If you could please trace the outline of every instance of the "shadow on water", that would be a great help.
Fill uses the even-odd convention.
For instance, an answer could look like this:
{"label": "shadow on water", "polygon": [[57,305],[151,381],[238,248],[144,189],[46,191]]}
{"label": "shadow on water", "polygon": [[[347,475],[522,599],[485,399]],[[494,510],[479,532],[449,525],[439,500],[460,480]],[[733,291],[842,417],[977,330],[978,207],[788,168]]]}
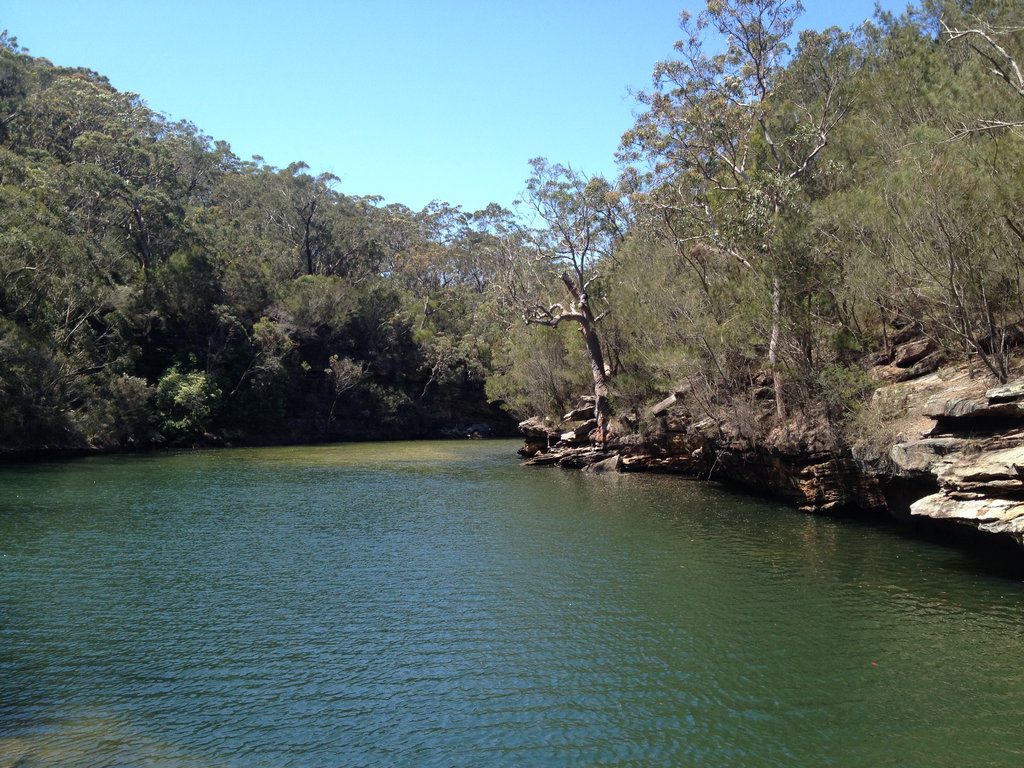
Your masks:
{"label": "shadow on water", "polygon": [[[881,509],[871,510],[850,509],[826,513],[803,512],[794,506],[781,502],[788,511],[856,527],[862,527],[886,534],[908,542],[919,542],[939,546],[949,550],[949,556],[945,561],[945,566],[963,575],[976,574],[1020,582],[1024,582],[1024,549],[1007,535],[987,533],[968,525],[952,521],[910,516],[909,511],[897,516]],[[771,503],[773,499],[762,494],[709,480],[708,485],[715,487],[722,493],[741,499]]]}
{"label": "shadow on water", "polygon": [[976,573],[1020,582],[1024,582],[1024,548],[1014,542],[1007,536],[984,532],[963,524],[938,520],[912,520],[907,522],[893,521],[895,534],[909,540],[922,541],[942,546],[951,549],[951,554],[945,566],[963,574]]}

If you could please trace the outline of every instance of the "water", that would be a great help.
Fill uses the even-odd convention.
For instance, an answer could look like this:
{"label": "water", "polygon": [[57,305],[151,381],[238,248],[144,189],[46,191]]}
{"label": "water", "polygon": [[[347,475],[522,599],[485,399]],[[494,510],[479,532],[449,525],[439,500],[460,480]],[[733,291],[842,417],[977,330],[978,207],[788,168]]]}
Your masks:
{"label": "water", "polygon": [[0,766],[225,766],[1022,766],[1024,589],[1018,581],[989,574],[971,556],[874,527],[806,515],[675,477],[606,476],[519,467],[510,442],[450,442],[222,451],[175,455],[97,458],[0,469]]}

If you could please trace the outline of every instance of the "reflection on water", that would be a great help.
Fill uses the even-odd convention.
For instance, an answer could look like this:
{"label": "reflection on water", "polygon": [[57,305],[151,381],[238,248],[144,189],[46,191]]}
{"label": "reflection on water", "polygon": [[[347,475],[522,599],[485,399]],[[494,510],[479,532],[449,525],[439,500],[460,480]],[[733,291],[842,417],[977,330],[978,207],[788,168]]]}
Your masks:
{"label": "reflection on water", "polygon": [[153,741],[144,734],[114,717],[93,716],[71,721],[65,721],[47,728],[13,737],[0,739],[0,768],[62,768],[81,765],[104,766],[164,765],[185,768],[207,768],[218,763],[188,755],[179,748]]}
{"label": "reflection on water", "polygon": [[518,467],[512,442],[448,442],[247,450],[139,457],[113,457],[0,469],[0,766],[665,765],[1020,766],[1023,758],[1016,733],[1024,708],[1018,665],[1024,645],[1021,584],[963,567],[968,555],[857,524],[804,515],[675,477],[597,476]]}

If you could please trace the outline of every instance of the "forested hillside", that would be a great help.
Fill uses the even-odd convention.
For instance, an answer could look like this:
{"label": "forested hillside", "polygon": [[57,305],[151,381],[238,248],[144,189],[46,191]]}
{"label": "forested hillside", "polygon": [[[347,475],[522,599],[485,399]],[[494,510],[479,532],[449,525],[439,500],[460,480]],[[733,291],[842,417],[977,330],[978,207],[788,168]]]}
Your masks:
{"label": "forested hillside", "polygon": [[644,429],[645,408],[682,384],[708,413],[750,411],[754,402],[774,404],[768,430],[813,407],[840,430],[863,429],[857,417],[874,384],[867,367],[891,354],[895,339],[915,335],[927,341],[930,361],[961,359],[1003,382],[1012,372],[1013,350],[1024,338],[1024,7],[1003,1],[929,4],[900,17],[883,14],[859,30],[804,31],[791,51],[785,43],[800,24],[798,4],[776,0],[715,0],[697,17],[685,18],[674,56],[656,65],[652,85],[636,94],[638,122],[623,138],[619,179],[591,178],[556,161],[532,160],[518,216],[495,205],[473,214],[439,202],[419,212],[375,197],[347,195],[332,175],[313,175],[301,161],[282,169],[242,159],[189,122],[172,122],[91,70],[59,68],[20,49],[14,37],[0,36],[0,447],[121,447],[167,441],[333,439],[425,436],[478,421],[496,424],[494,402],[518,417],[568,411],[583,393],[596,395],[600,441]]}
{"label": "forested hillside", "polygon": [[[523,306],[532,323],[585,328],[597,317],[603,377],[588,362],[582,334],[519,326],[494,358],[508,365],[489,388],[524,411],[563,413],[594,377],[596,392],[606,386],[619,434],[645,430],[648,406],[667,393],[685,391],[692,411],[725,419],[754,439],[801,417],[826,422],[847,442],[870,437],[878,414],[863,409],[878,381],[871,368],[892,361],[896,345],[916,338],[922,353],[900,377],[936,370],[943,362],[966,361],[977,374],[1004,382],[1013,371],[1014,348],[1022,342],[1024,242],[1024,76],[1024,6],[1013,2],[930,3],[899,17],[883,14],[857,31],[804,31],[791,51],[785,44],[799,24],[799,5],[775,0],[712,2],[695,18],[684,18],[674,57],[655,65],[652,87],[637,93],[639,117],[620,148],[623,173],[614,185],[582,179],[568,170],[536,162],[530,198],[552,229],[533,243],[535,258],[557,253],[554,274],[516,284],[546,286]],[[587,288],[586,312],[569,295]]]}
{"label": "forested hillside", "polygon": [[21,51],[12,37],[0,41],[0,445],[141,445],[157,437],[179,442],[211,435],[245,440],[421,436],[501,416],[484,402],[483,385],[499,323],[493,310],[486,248],[506,214],[496,209],[470,216],[440,203],[418,212],[374,198],[344,195],[330,175],[313,176],[301,162],[281,169],[235,157],[227,143],[215,141],[187,122],[169,122],[132,94],[120,93],[95,71],[55,67]]}

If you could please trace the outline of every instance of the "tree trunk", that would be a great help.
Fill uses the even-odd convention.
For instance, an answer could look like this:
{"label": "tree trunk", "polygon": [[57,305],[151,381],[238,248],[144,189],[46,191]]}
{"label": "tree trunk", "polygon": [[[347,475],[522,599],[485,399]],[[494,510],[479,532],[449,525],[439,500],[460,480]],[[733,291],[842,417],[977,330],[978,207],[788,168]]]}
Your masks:
{"label": "tree trunk", "polygon": [[778,348],[780,343],[781,331],[780,327],[782,310],[781,301],[781,286],[778,276],[774,275],[772,279],[772,322],[769,345],[768,360],[772,372],[776,403],[777,417],[780,423],[785,421],[788,415],[783,386],[782,376],[778,364]]}
{"label": "tree trunk", "polygon": [[309,204],[309,215],[303,217],[304,227],[304,232],[303,247],[306,260],[308,275],[313,275],[315,270],[314,265],[313,252],[311,240],[311,228],[317,205],[315,197]]}
{"label": "tree trunk", "polygon": [[594,384],[595,405],[594,412],[597,422],[598,438],[602,447],[606,445],[608,436],[610,409],[605,370],[602,351],[598,336],[589,322],[583,321],[580,328],[585,340],[591,364]]}
{"label": "tree trunk", "polygon": [[598,439],[603,448],[607,443],[609,427],[610,407],[608,399],[607,379],[601,344],[595,328],[596,321],[589,306],[588,295],[572,279],[567,273],[563,273],[561,278],[567,289],[576,301],[579,308],[578,319],[580,330],[584,338],[591,365],[594,385],[595,404],[594,413],[597,421]]}

